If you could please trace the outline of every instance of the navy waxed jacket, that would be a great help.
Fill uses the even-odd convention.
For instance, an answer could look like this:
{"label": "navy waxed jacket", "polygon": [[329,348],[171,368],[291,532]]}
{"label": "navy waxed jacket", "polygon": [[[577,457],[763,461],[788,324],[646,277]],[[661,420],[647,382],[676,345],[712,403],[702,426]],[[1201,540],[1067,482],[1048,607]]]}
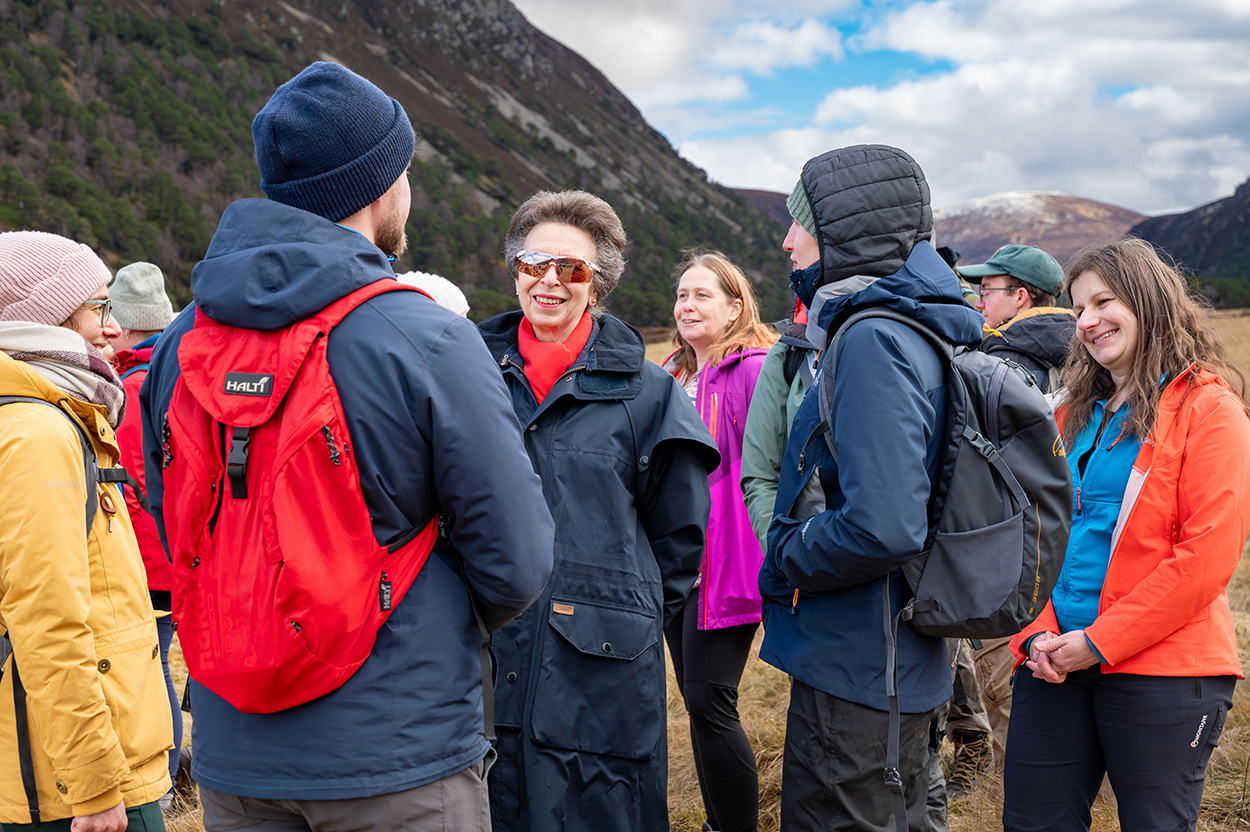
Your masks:
{"label": "navy waxed jacket", "polygon": [[541,598],[529,611],[497,632],[493,645],[498,660],[496,716],[500,731],[499,757],[490,773],[493,829],[533,832],[668,830],[664,629],[685,600],[700,569],[711,502],[707,476],[720,464],[717,445],[685,393],[670,374],[645,359],[645,345],[639,331],[607,314],[598,319],[581,354],[539,404],[526,377],[516,337],[522,314],[514,311],[484,321],[479,327],[511,395],[513,408],[524,428],[525,444],[556,522],[555,570]]}
{"label": "navy waxed jacket", "polygon": [[[370,657],[339,690],[304,705],[270,715],[242,714],[203,686],[192,685],[194,777],[202,785],[227,794],[274,799],[343,799],[394,793],[438,780],[480,761],[489,750],[482,723],[480,635],[470,604],[470,590],[488,626],[497,629],[532,603],[546,585],[552,569],[553,523],[524,447],[507,390],[474,325],[415,292],[389,292],[370,299],[346,316],[328,337],[327,359],[346,417],[376,538],[385,544],[426,523],[441,509],[446,515],[446,533],[406,596],[380,631]],[[383,253],[359,233],[307,212],[267,200],[241,200],[226,209],[205,258],[193,271],[192,286],[198,307],[221,324],[260,330],[289,326],[359,288],[394,274]],[[177,345],[195,321],[193,306],[177,318],[158,343],[141,395],[148,492],[164,538],[159,431],[179,372]]]}
{"label": "navy waxed jacket", "polygon": [[[837,351],[831,423],[839,457],[835,460],[824,438],[811,436],[821,419],[815,385],[796,414],[783,461],[768,549],[760,576],[765,634],[761,658],[815,689],[870,707],[886,710],[886,644],[883,628],[882,589],[887,575],[891,575],[891,608],[895,614],[912,596],[899,567],[922,551],[928,528],[928,501],[946,439],[946,365],[922,335],[896,321],[873,319],[858,322],[844,333]],[[926,241],[917,242],[899,271],[883,277],[830,284],[818,294],[809,333],[831,336],[854,312],[881,305],[921,321],[956,344],[974,345],[980,341],[981,316],[963,302],[956,277]],[[898,637],[899,702],[902,712],[921,713],[937,707],[952,696],[951,678],[944,640],[921,636],[902,622]],[[846,284],[862,287],[844,295],[835,290]]]}

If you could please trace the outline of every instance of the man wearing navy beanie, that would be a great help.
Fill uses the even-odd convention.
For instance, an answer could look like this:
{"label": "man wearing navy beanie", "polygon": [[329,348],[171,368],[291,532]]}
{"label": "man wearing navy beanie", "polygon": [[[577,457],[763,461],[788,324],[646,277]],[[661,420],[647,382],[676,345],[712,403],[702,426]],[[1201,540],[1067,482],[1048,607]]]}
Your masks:
{"label": "man wearing navy beanie", "polygon": [[[328,449],[354,459],[375,542],[393,552],[402,549],[441,512],[442,533],[429,559],[383,625],[366,660],[340,688],[300,705],[269,713],[243,712],[192,676],[190,696],[194,729],[193,778],[198,782],[208,832],[231,830],[455,830],[490,832],[486,774],[494,754],[484,713],[481,623],[493,631],[523,611],[542,591],[552,570],[553,523],[522,442],[506,387],[474,325],[414,291],[388,291],[365,300],[329,331],[326,360],[349,436]],[[414,129],[400,104],[366,79],[334,63],[316,62],[279,88],[252,123],[264,199],[242,199],[226,208],[203,261],[191,273],[195,302],[169,326],[155,348],[140,398],[149,498],[164,541],[189,539],[182,512],[164,514],[165,491],[184,487],[187,476],[166,472],[167,412],[181,373],[199,378],[205,357],[189,339],[180,364],[179,345],[201,315],[235,329],[268,332],[290,328],[365,286],[394,276],[389,260],[404,250],[410,194],[406,173],[415,147]],[[239,632],[236,648],[247,649],[249,633]]]}

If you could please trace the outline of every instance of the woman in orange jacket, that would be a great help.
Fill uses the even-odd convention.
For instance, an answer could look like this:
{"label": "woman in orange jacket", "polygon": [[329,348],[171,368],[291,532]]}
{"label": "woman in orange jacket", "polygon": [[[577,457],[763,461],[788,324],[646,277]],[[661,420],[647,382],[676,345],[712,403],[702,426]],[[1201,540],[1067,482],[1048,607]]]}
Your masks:
{"label": "woman in orange jacket", "polygon": [[1230,364],[1204,309],[1188,296],[1183,279],[1144,242],[1130,239],[1087,250],[1069,266],[1064,289],[1070,293],[1079,324],[1065,374],[1067,385],[1061,418],[1074,487],[1073,525],[1063,568],[1051,600],[1040,617],[1013,640],[1012,649],[1030,672],[1016,672],[1013,715],[1006,750],[1004,828],[1010,832],[1089,829],[1091,805],[1106,772],[1116,793],[1122,829],[1135,831],[1195,828],[1207,762],[1222,729],[1236,679],[1243,678],[1226,589],[1250,527],[1250,420],[1243,374]]}

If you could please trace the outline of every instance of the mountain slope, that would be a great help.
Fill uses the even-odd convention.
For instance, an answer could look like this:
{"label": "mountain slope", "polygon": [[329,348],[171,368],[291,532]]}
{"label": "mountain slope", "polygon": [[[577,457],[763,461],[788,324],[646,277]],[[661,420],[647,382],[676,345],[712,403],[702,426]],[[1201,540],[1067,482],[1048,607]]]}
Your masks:
{"label": "mountain slope", "polygon": [[1131,233],[1162,248],[1185,267],[1200,274],[1206,282],[1234,281],[1225,288],[1240,289],[1244,299],[1238,305],[1250,304],[1250,179],[1237,188],[1233,195],[1182,214],[1153,217],[1134,226]]}
{"label": "mountain slope", "polygon": [[679,157],[620,92],[585,60],[537,30],[507,0],[405,0],[384,4],[363,0],[312,0],[255,5],[219,0],[94,0],[88,3],[51,0],[7,0],[0,13],[0,226],[41,228],[78,237],[98,248],[115,266],[133,259],[153,259],[171,274],[179,300],[189,298],[189,267],[200,257],[224,206],[236,198],[260,195],[249,130],[251,118],[276,87],[312,60],[337,60],[371,79],[405,106],[421,137],[413,167],[414,203],[408,230],[412,247],[396,266],[442,272],[463,286],[479,315],[513,304],[511,280],[498,255],[508,218],[522,199],[539,189],[585,188],[607,199],[619,212],[634,243],[625,277],[610,303],[615,312],[640,325],[669,323],[673,292],[669,272],[683,248],[700,244],[722,249],[757,279],[766,316],[785,310],[785,257],[776,246],[774,224]]}
{"label": "mountain slope", "polygon": [[1063,264],[1084,246],[1120,238],[1146,217],[1127,209],[1061,193],[1039,192],[1005,192],[934,209],[936,244],[950,246],[960,253],[962,264],[982,263],[1003,245],[1016,243],[1039,246]]}

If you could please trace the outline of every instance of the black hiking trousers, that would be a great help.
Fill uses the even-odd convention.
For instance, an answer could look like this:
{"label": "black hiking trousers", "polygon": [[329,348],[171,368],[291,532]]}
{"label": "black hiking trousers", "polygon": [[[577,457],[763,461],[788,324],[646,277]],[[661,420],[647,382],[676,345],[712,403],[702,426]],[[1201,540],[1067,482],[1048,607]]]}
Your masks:
{"label": "black hiking trousers", "polygon": [[701,630],[697,627],[700,587],[695,587],[684,606],[669,624],[665,634],[679,689],[684,699],[690,719],[692,748],[708,825],[719,832],[756,832],[758,821],[758,782],[755,755],[740,721],[737,707],[739,683],[744,672],[758,624],[754,623],[719,629]]}
{"label": "black hiking trousers", "polygon": [[1161,677],[1101,672],[1100,665],[1067,674],[1065,682],[1056,685],[1033,677],[1026,667],[1016,671],[1005,763],[1003,824],[1006,832],[1084,832],[1090,828],[1092,806],[1106,772],[1115,793],[1122,832],[1172,832],[1195,829],[1208,761],[1222,731],[1236,681],[1234,677]]}
{"label": "black hiking trousers", "polygon": [[[792,678],[783,762],[781,832],[832,832],[839,829],[861,832],[896,832],[893,796],[883,781],[889,713],[829,695]],[[903,783],[909,832],[928,832],[931,823],[926,811],[932,757],[941,741],[939,719],[946,702],[929,713],[901,714],[899,769]]]}

